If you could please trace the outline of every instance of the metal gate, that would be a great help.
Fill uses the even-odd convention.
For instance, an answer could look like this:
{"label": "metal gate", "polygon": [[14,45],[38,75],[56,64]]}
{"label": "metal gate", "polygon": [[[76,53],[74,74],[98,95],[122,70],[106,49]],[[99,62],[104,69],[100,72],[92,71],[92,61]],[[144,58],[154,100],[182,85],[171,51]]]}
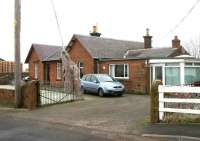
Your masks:
{"label": "metal gate", "polygon": [[62,103],[72,101],[75,99],[74,94],[74,93],[69,94],[65,93],[64,88],[64,82],[54,83],[40,82],[40,89],[39,100],[38,98],[39,102],[38,101],[40,107],[41,106],[53,104]]}

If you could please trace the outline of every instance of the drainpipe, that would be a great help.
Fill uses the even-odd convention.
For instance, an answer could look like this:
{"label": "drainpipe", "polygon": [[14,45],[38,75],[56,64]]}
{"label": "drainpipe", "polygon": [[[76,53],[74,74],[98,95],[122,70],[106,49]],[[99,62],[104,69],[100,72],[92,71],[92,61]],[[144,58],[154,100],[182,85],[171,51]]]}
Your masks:
{"label": "drainpipe", "polygon": [[99,74],[100,73],[99,68],[100,68],[99,64],[99,60],[97,60],[97,73]]}
{"label": "drainpipe", "polygon": [[146,73],[146,81],[147,79],[146,92],[149,93],[150,93],[151,86],[150,82],[151,84],[150,78],[151,74],[150,73],[150,69],[149,60],[145,60],[145,65],[147,70]]}
{"label": "drainpipe", "polygon": [[98,73],[97,74],[100,72],[99,68],[100,70],[99,63],[99,59],[94,59],[94,73]]}

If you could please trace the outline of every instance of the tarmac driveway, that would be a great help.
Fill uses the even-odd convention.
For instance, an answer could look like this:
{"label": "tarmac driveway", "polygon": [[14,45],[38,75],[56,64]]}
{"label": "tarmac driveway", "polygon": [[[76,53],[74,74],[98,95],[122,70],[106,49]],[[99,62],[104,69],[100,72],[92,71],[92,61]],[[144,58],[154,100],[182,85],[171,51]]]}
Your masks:
{"label": "tarmac driveway", "polygon": [[92,95],[85,95],[85,100],[77,102],[62,104],[44,107],[33,111],[25,111],[27,112],[21,111],[11,112],[8,114],[15,116],[15,117],[32,119],[65,124],[76,126],[78,126],[105,131],[130,134],[140,134],[140,128],[141,130],[143,125],[147,122],[149,115],[149,108],[150,97],[146,95],[125,95],[121,97],[100,97]]}
{"label": "tarmac driveway", "polygon": [[[36,121],[42,122],[42,121],[50,123],[59,124],[67,126],[79,127],[91,130],[94,134],[106,133],[109,137],[112,134],[116,134],[121,135],[126,137],[130,135],[138,135],[149,134],[174,135],[187,136],[196,137],[200,137],[199,128],[200,130],[200,125],[177,125],[161,124],[153,125],[149,124],[150,98],[148,95],[133,95],[129,94],[121,97],[100,97],[92,95],[85,95],[85,100],[76,102],[61,104],[54,105],[50,106],[42,107],[36,110],[31,111],[25,110],[6,110],[4,111],[0,110],[1,115],[5,115],[21,119]],[[177,141],[181,138],[178,136],[176,139]]]}

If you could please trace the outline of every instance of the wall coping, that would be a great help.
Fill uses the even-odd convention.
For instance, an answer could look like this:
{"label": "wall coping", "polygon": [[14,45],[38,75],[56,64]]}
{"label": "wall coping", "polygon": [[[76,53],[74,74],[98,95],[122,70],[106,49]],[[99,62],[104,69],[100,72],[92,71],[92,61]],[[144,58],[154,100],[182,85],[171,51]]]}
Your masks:
{"label": "wall coping", "polygon": [[0,89],[13,90],[15,90],[15,87],[12,85],[0,85]]}

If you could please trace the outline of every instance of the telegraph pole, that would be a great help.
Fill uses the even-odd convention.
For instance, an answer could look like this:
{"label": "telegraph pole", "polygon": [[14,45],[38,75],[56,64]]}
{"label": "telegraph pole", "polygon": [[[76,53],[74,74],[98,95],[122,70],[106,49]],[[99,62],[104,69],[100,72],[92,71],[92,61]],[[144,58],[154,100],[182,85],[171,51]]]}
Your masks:
{"label": "telegraph pole", "polygon": [[15,0],[15,19],[14,23],[15,27],[14,26],[15,30],[15,46],[14,44],[15,48],[15,100],[16,108],[20,108],[21,106],[21,70],[20,53],[20,36],[21,20],[21,0]]}

